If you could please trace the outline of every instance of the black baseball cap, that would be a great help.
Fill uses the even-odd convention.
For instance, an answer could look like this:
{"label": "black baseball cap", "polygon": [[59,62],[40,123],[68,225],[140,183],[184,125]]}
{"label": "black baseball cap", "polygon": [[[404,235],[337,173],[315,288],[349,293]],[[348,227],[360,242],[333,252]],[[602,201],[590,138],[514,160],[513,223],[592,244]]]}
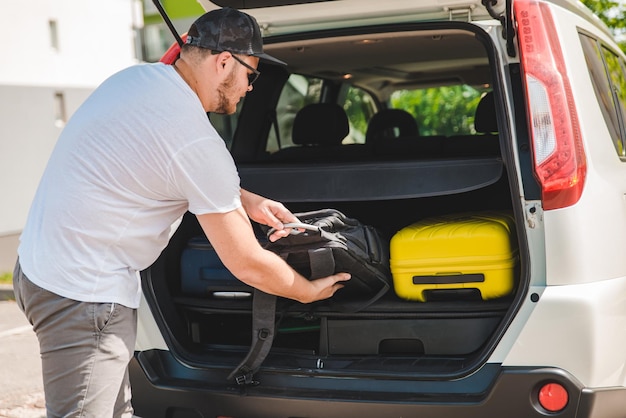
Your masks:
{"label": "black baseball cap", "polygon": [[286,65],[286,63],[263,52],[263,43],[260,28],[255,18],[236,9],[226,7],[207,12],[196,20],[189,29],[186,44],[204,48],[219,52],[225,51],[243,55],[254,56],[273,64]]}

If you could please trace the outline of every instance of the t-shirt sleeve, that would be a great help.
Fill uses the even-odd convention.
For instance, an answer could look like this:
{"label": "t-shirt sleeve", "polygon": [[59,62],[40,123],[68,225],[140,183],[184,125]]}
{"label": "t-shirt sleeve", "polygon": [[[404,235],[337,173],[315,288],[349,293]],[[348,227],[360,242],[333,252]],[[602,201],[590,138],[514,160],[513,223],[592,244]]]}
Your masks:
{"label": "t-shirt sleeve", "polygon": [[235,164],[230,153],[221,138],[208,137],[197,140],[187,145],[173,156],[170,173],[172,192],[183,200],[188,200],[188,210],[195,215],[199,215],[207,213],[225,213],[236,209],[241,206],[240,193],[240,180]]}

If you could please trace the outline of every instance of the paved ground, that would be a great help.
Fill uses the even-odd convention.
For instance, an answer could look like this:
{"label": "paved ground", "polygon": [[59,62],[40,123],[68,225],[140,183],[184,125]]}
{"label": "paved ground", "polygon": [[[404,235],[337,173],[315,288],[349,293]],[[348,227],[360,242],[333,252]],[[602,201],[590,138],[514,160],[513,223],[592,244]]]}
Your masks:
{"label": "paved ground", "polygon": [[13,300],[6,300],[12,293],[11,288],[3,285],[0,289],[0,329],[0,381],[0,417],[15,418],[45,418],[43,388],[41,380],[41,369],[38,343],[30,325]]}
{"label": "paved ground", "polygon": [[0,285],[0,418],[46,418],[39,350],[39,346],[35,335],[30,325],[14,301],[12,285]]}

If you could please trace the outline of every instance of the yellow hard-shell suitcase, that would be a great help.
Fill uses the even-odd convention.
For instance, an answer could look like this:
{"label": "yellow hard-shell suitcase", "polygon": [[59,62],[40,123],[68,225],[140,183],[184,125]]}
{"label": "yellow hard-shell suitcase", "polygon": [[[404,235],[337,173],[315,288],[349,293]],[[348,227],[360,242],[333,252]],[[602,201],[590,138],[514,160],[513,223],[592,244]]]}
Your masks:
{"label": "yellow hard-shell suitcase", "polygon": [[514,219],[512,214],[501,212],[484,212],[450,215],[425,219],[402,229],[393,236],[390,245],[390,264],[395,292],[400,298],[425,302],[439,290],[450,290],[477,289],[484,300],[506,296],[511,293],[514,283],[514,268],[517,262],[518,254]]}

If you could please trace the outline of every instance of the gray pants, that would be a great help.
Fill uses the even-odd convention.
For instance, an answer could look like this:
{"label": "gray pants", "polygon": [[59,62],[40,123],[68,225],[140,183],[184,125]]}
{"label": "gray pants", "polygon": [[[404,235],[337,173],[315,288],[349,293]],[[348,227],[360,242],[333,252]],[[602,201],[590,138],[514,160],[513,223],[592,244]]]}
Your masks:
{"label": "gray pants", "polygon": [[39,341],[42,364],[44,388],[48,418],[65,417],[97,418],[114,417],[132,417],[131,395],[127,366],[133,355],[137,326],[136,310],[118,304],[79,302],[56,295],[32,283],[22,272],[18,260],[13,276],[16,302],[31,323]]}

